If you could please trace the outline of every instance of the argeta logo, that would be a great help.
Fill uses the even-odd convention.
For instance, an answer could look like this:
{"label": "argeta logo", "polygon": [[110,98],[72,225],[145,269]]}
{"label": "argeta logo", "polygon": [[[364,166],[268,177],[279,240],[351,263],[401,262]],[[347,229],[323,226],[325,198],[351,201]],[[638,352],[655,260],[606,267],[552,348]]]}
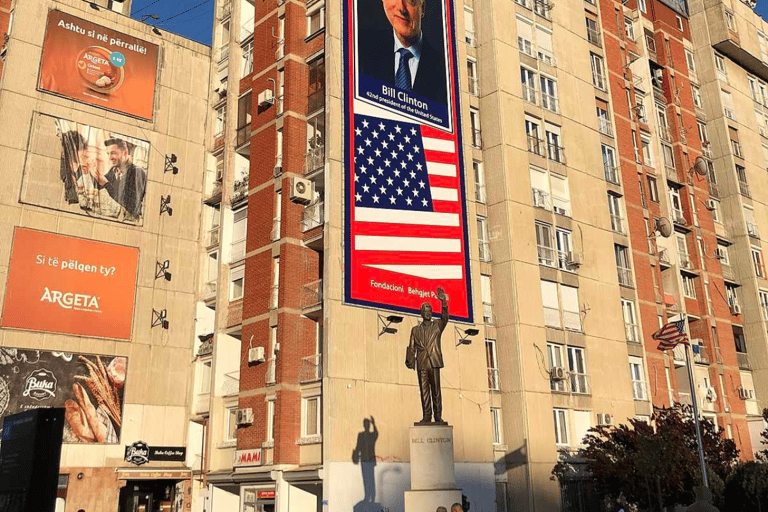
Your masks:
{"label": "argeta logo", "polygon": [[125,454],[124,461],[137,465],[143,465],[149,461],[149,447],[144,441],[138,441],[125,448]]}
{"label": "argeta logo", "polygon": [[99,304],[99,297],[85,294],[81,294],[69,292],[63,292],[54,290],[50,290],[46,286],[44,293],[40,300],[42,302],[48,302],[55,303],[65,309],[71,309],[83,311],[101,312]]}
{"label": "argeta logo", "polygon": [[39,401],[56,397],[57,385],[57,380],[53,372],[46,369],[40,369],[34,371],[26,378],[24,391],[21,396],[30,397]]}

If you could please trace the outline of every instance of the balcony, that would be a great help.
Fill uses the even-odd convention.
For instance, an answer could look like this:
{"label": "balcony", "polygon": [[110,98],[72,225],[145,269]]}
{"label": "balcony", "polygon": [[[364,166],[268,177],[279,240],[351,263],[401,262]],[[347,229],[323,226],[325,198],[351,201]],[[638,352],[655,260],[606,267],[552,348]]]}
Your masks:
{"label": "balcony", "polygon": [[686,226],[687,222],[685,218],[684,213],[682,210],[672,208],[671,213],[673,223],[684,226]]}
{"label": "balcony", "polygon": [[310,149],[305,153],[304,170],[304,174],[308,175],[324,168],[325,160],[325,156],[324,145],[319,145],[318,147]]}
{"label": "balcony", "polygon": [[749,236],[756,239],[760,239],[760,237],[757,225],[754,223],[747,222],[747,232]]}
{"label": "balcony", "polygon": [[499,374],[499,370],[496,368],[488,368],[488,381],[489,389],[495,391],[500,391]]}
{"label": "balcony", "polygon": [[312,309],[322,305],[323,295],[323,280],[320,279],[304,285],[302,294],[301,307],[304,310]]}
{"label": "balcony", "polygon": [[478,241],[479,253],[479,260],[482,262],[490,262],[491,258],[490,243],[487,241],[483,241]]}
{"label": "balcony", "polygon": [[550,267],[555,267],[556,253],[555,249],[548,247],[539,245],[537,246],[538,260],[538,264]]}
{"label": "balcony", "polygon": [[625,323],[625,334],[627,342],[640,343],[639,329],[637,325],[633,324]]}
{"label": "balcony", "polygon": [[299,382],[302,384],[314,382],[318,381],[322,379],[322,354],[316,354],[302,358],[301,367],[299,374]]}
{"label": "balcony", "polygon": [[617,273],[619,284],[626,287],[632,287],[632,275],[630,269],[621,267],[617,267]]}
{"label": "balcony", "polygon": [[745,180],[738,180],[739,186],[739,190],[740,194],[746,197],[751,198],[751,194],[750,190],[749,185]]}
{"label": "balcony", "polygon": [[481,149],[482,147],[482,143],[481,130],[477,129],[473,129],[472,132],[472,145],[474,148]]}
{"label": "balcony", "polygon": [[221,396],[230,396],[237,395],[239,391],[239,384],[240,370],[224,374],[220,389]]}
{"label": "balcony", "polygon": [[587,28],[587,38],[590,43],[596,46],[601,47],[600,33],[598,30],[588,27]]}
{"label": "balcony", "polygon": [[534,12],[538,15],[548,20],[552,19],[549,12],[552,7],[552,4],[544,0],[534,0]]}
{"label": "balcony", "polygon": [[620,185],[619,176],[620,166],[611,166],[604,162],[604,173],[606,181],[607,181],[615,185]]}
{"label": "balcony", "polygon": [[544,145],[545,147],[544,141],[540,139],[533,135],[528,134],[527,137],[528,147],[528,151],[542,157],[544,156]]}
{"label": "balcony", "polygon": [[710,362],[707,356],[703,346],[698,345],[698,347],[694,347],[694,353],[693,358],[695,363],[708,365]]}
{"label": "balcony", "polygon": [[610,120],[603,118],[598,118],[598,128],[600,132],[604,135],[611,137],[613,136],[613,130],[612,123]]}
{"label": "balcony", "polygon": [[679,265],[681,269],[689,270],[693,270],[693,265],[690,259],[688,254],[680,254],[679,257]]}
{"label": "balcony", "polygon": [[550,210],[549,194],[545,191],[538,189],[532,189],[533,199],[533,205],[536,207],[545,209]]}
{"label": "balcony", "polygon": [[553,112],[558,113],[558,101],[557,97],[546,93],[542,93],[541,98],[542,96],[542,107]]}
{"label": "balcony", "polygon": [[245,175],[242,179],[238,180],[233,183],[233,191],[231,201],[233,205],[247,199],[249,190],[249,176]]}
{"label": "balcony", "polygon": [[537,105],[536,92],[535,88],[527,85],[522,85],[522,91],[523,99],[528,102],[532,104]]}
{"label": "balcony", "polygon": [[238,128],[236,134],[236,138],[235,147],[238,149],[247,144],[250,143],[252,131],[250,123],[246,125]]}
{"label": "balcony", "polygon": [[303,211],[301,224],[303,233],[310,230],[323,225],[324,221],[324,204],[322,201],[315,204],[305,207]]}
{"label": "balcony", "polygon": [[220,229],[218,225],[207,232],[205,239],[206,241],[206,248],[210,248],[219,245],[220,241]]}
{"label": "balcony", "polygon": [[747,353],[740,352],[736,352],[737,362],[739,369],[744,370],[751,370],[751,367],[748,355]]}

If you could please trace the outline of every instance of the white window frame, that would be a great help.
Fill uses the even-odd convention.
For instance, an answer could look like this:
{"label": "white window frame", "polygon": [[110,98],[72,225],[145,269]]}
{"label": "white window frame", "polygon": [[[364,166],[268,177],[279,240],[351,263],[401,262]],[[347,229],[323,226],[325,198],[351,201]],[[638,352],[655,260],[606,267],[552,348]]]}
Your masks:
{"label": "white window frame", "polygon": [[589,387],[588,374],[586,362],[585,349],[580,347],[568,346],[566,348],[568,364],[569,378],[571,392],[575,394],[589,394]]}
{"label": "white window frame", "polygon": [[269,396],[266,401],[267,408],[266,431],[266,442],[269,443],[274,441],[274,426],[275,416],[276,396]]}
{"label": "white window frame", "polygon": [[[325,2],[321,1],[307,8],[306,16],[307,22],[307,31],[306,38],[314,34],[321,32],[325,27]],[[312,25],[311,21],[313,16],[319,13],[320,25],[316,30],[312,30],[311,25]]]}
{"label": "white window frame", "polygon": [[623,219],[624,221],[623,210],[621,202],[621,197],[610,192],[607,193],[609,214],[611,221],[611,227],[614,232],[622,234],[624,233]]}
{"label": "white window frame", "polygon": [[632,356],[628,357],[630,375],[632,386],[632,394],[634,400],[643,401],[647,401],[647,396],[646,383],[643,360],[642,357]]}
{"label": "white window frame", "polygon": [[569,446],[570,430],[568,409],[553,408],[553,421],[555,433],[555,444],[558,446]]}
{"label": "white window frame", "polygon": [[590,61],[592,73],[592,78],[593,86],[601,90],[606,91],[607,89],[604,61],[602,57],[594,53],[590,53]]}
{"label": "white window frame", "polygon": [[[241,299],[244,295],[245,279],[245,265],[243,264],[230,268],[229,287],[229,302]],[[238,281],[242,282],[239,286],[239,295],[236,291],[235,282]]]}
{"label": "white window frame", "polygon": [[695,276],[690,275],[686,273],[681,273],[682,280],[683,286],[683,294],[686,298],[690,298],[695,299],[696,297],[695,280]]}
{"label": "white window frame", "polygon": [[639,330],[638,319],[634,302],[629,299],[622,298],[621,302],[625,331],[625,336],[627,341],[630,342],[640,343],[641,342]]}
{"label": "white window frame", "polygon": [[491,409],[490,407],[492,426],[493,444],[498,445],[503,444],[503,436],[502,425],[501,410],[500,408],[492,407]]}
{"label": "white window frame", "polygon": [[760,289],[759,292],[759,300],[761,311],[762,317],[764,321],[768,321],[768,291]]}
{"label": "white window frame", "polygon": [[[548,368],[550,369],[557,367],[566,368],[566,365],[564,356],[563,345],[552,343],[547,343]],[[560,380],[550,379],[550,390],[558,392],[567,392],[567,385],[565,380]]]}
{"label": "white window frame", "polygon": [[715,59],[715,63],[718,74],[723,77],[727,78],[727,70],[724,57],[718,53],[714,54]]}
{"label": "white window frame", "polygon": [[[237,405],[225,407],[225,429],[223,437],[224,442],[230,442],[237,441]],[[234,412],[236,414],[231,414]],[[232,433],[232,436],[229,434]],[[232,428],[234,425],[234,429]]]}
{"label": "white window frame", "polygon": [[765,267],[762,252],[759,248],[751,247],[750,245],[751,259],[753,268],[757,277],[761,278],[765,278]]}
{"label": "white window frame", "polygon": [[[318,394],[319,395],[314,395],[302,397],[302,423],[301,430],[303,438],[313,437],[322,435],[322,396]],[[316,432],[308,432],[308,416],[309,412],[308,410],[309,404],[314,401],[317,403],[316,410],[316,417],[317,427]]]}

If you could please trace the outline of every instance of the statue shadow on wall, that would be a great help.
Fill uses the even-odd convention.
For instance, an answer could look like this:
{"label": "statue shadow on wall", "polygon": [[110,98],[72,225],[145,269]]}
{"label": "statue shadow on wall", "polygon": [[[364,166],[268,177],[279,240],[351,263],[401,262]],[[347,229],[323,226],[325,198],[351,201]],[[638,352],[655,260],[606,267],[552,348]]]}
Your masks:
{"label": "statue shadow on wall", "polygon": [[363,419],[363,431],[359,432],[357,438],[357,443],[352,452],[352,462],[360,466],[363,480],[364,496],[363,500],[354,505],[353,512],[380,512],[385,509],[381,504],[376,502],[376,487],[375,474],[376,460],[375,445],[377,441],[379,433],[373,417]]}

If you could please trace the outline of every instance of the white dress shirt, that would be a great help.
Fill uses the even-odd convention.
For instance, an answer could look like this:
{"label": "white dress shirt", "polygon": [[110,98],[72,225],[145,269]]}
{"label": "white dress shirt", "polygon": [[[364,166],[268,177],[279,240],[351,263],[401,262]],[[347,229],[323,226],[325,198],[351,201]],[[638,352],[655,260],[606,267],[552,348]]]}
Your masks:
{"label": "white dress shirt", "polygon": [[421,33],[417,42],[417,43],[409,47],[404,47],[393,30],[394,38],[394,64],[395,76],[397,75],[400,59],[399,49],[404,48],[408,50],[413,56],[408,62],[411,79],[411,87],[415,86],[414,85],[420,59],[423,36]]}

